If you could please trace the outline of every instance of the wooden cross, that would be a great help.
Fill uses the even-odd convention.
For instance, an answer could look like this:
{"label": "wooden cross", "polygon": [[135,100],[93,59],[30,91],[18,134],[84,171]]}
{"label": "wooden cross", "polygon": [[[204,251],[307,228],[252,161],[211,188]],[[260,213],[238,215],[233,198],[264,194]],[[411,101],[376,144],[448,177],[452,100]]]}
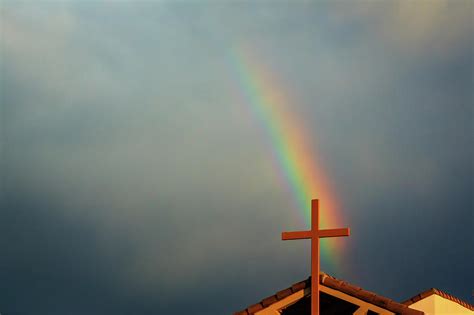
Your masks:
{"label": "wooden cross", "polygon": [[311,239],[311,311],[311,315],[319,315],[319,281],[320,259],[319,246],[320,248],[320,238],[345,236],[349,236],[350,233],[349,228],[327,229],[319,230],[319,208],[317,199],[313,199],[311,203],[311,230],[305,231],[283,232],[282,235],[282,240]]}

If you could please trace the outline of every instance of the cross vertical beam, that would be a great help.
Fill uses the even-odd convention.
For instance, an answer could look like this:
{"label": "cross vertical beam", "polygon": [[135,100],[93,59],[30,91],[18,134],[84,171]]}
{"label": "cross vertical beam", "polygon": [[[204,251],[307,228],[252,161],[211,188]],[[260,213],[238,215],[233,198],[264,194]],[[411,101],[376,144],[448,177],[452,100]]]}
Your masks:
{"label": "cross vertical beam", "polygon": [[320,259],[320,238],[330,237],[349,236],[350,233],[349,228],[327,229],[321,230],[319,228],[319,204],[318,199],[313,199],[311,202],[311,230],[307,231],[283,232],[282,235],[282,240],[311,239],[311,315],[319,315],[319,281]]}
{"label": "cross vertical beam", "polygon": [[318,199],[313,199],[311,202],[311,230],[313,234],[311,242],[311,278],[312,276],[311,284],[311,315],[319,315],[319,281],[320,259],[320,240],[319,236],[314,234],[319,232],[319,204]]}

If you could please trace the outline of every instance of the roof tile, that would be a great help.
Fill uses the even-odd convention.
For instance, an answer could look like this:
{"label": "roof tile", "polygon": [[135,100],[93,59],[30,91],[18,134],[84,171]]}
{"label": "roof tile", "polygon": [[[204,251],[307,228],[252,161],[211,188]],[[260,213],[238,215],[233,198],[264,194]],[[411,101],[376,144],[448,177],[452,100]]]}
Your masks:
{"label": "roof tile", "polygon": [[291,286],[291,290],[294,292],[296,292],[306,288],[307,286],[307,285],[306,281],[303,281],[296,283]]}
{"label": "roof tile", "polygon": [[266,298],[261,301],[262,305],[265,307],[266,307],[278,301],[277,297],[274,295],[271,296]]}
{"label": "roof tile", "polygon": [[253,305],[252,305],[247,308],[247,312],[250,314],[252,314],[262,309],[263,309],[263,308],[262,304],[258,303]]}
{"label": "roof tile", "polygon": [[292,294],[293,293],[291,289],[292,288],[289,288],[285,289],[276,293],[276,296],[278,300],[280,300]]}

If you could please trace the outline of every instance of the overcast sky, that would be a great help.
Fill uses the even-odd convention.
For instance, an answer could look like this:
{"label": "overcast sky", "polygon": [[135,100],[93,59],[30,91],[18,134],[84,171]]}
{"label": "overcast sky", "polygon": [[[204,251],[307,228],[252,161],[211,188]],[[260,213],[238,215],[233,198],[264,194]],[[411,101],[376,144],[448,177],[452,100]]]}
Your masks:
{"label": "overcast sky", "polygon": [[336,277],[399,301],[434,286],[473,303],[473,122],[473,2],[457,0],[451,1],[399,2],[219,1],[120,1],[1,1],[0,6],[1,157],[0,162],[0,311],[1,315],[128,314],[229,314],[310,276],[309,242],[281,242],[280,231],[306,228],[296,217],[289,192],[277,179],[265,132],[254,117],[246,114],[247,105],[233,67],[232,52],[237,47],[246,47],[278,81],[292,111],[304,127],[333,186],[343,224],[351,227],[352,234],[338,257],[339,268],[323,260],[322,269]]}

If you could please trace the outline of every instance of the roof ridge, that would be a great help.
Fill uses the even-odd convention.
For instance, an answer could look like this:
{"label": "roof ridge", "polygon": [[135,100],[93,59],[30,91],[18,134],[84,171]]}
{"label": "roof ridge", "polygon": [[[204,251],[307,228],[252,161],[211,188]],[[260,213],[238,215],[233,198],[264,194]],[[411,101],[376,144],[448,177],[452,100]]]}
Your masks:
{"label": "roof ridge", "polygon": [[[418,315],[423,314],[423,312],[409,308],[408,306],[366,290],[343,281],[336,278],[323,272],[320,272],[319,279],[320,283],[326,286],[357,298],[394,312],[399,314],[414,315]],[[241,311],[234,313],[234,315],[251,315],[298,291],[311,287],[311,276],[305,280],[298,282],[283,290],[279,291],[275,294],[263,299],[259,302],[248,307]]]}
{"label": "roof ridge", "polygon": [[414,296],[403,302],[403,304],[407,305],[407,306],[434,294],[440,296],[457,303],[469,309],[474,311],[474,305],[470,304],[470,303],[460,299],[446,292],[436,288],[430,288]]}

